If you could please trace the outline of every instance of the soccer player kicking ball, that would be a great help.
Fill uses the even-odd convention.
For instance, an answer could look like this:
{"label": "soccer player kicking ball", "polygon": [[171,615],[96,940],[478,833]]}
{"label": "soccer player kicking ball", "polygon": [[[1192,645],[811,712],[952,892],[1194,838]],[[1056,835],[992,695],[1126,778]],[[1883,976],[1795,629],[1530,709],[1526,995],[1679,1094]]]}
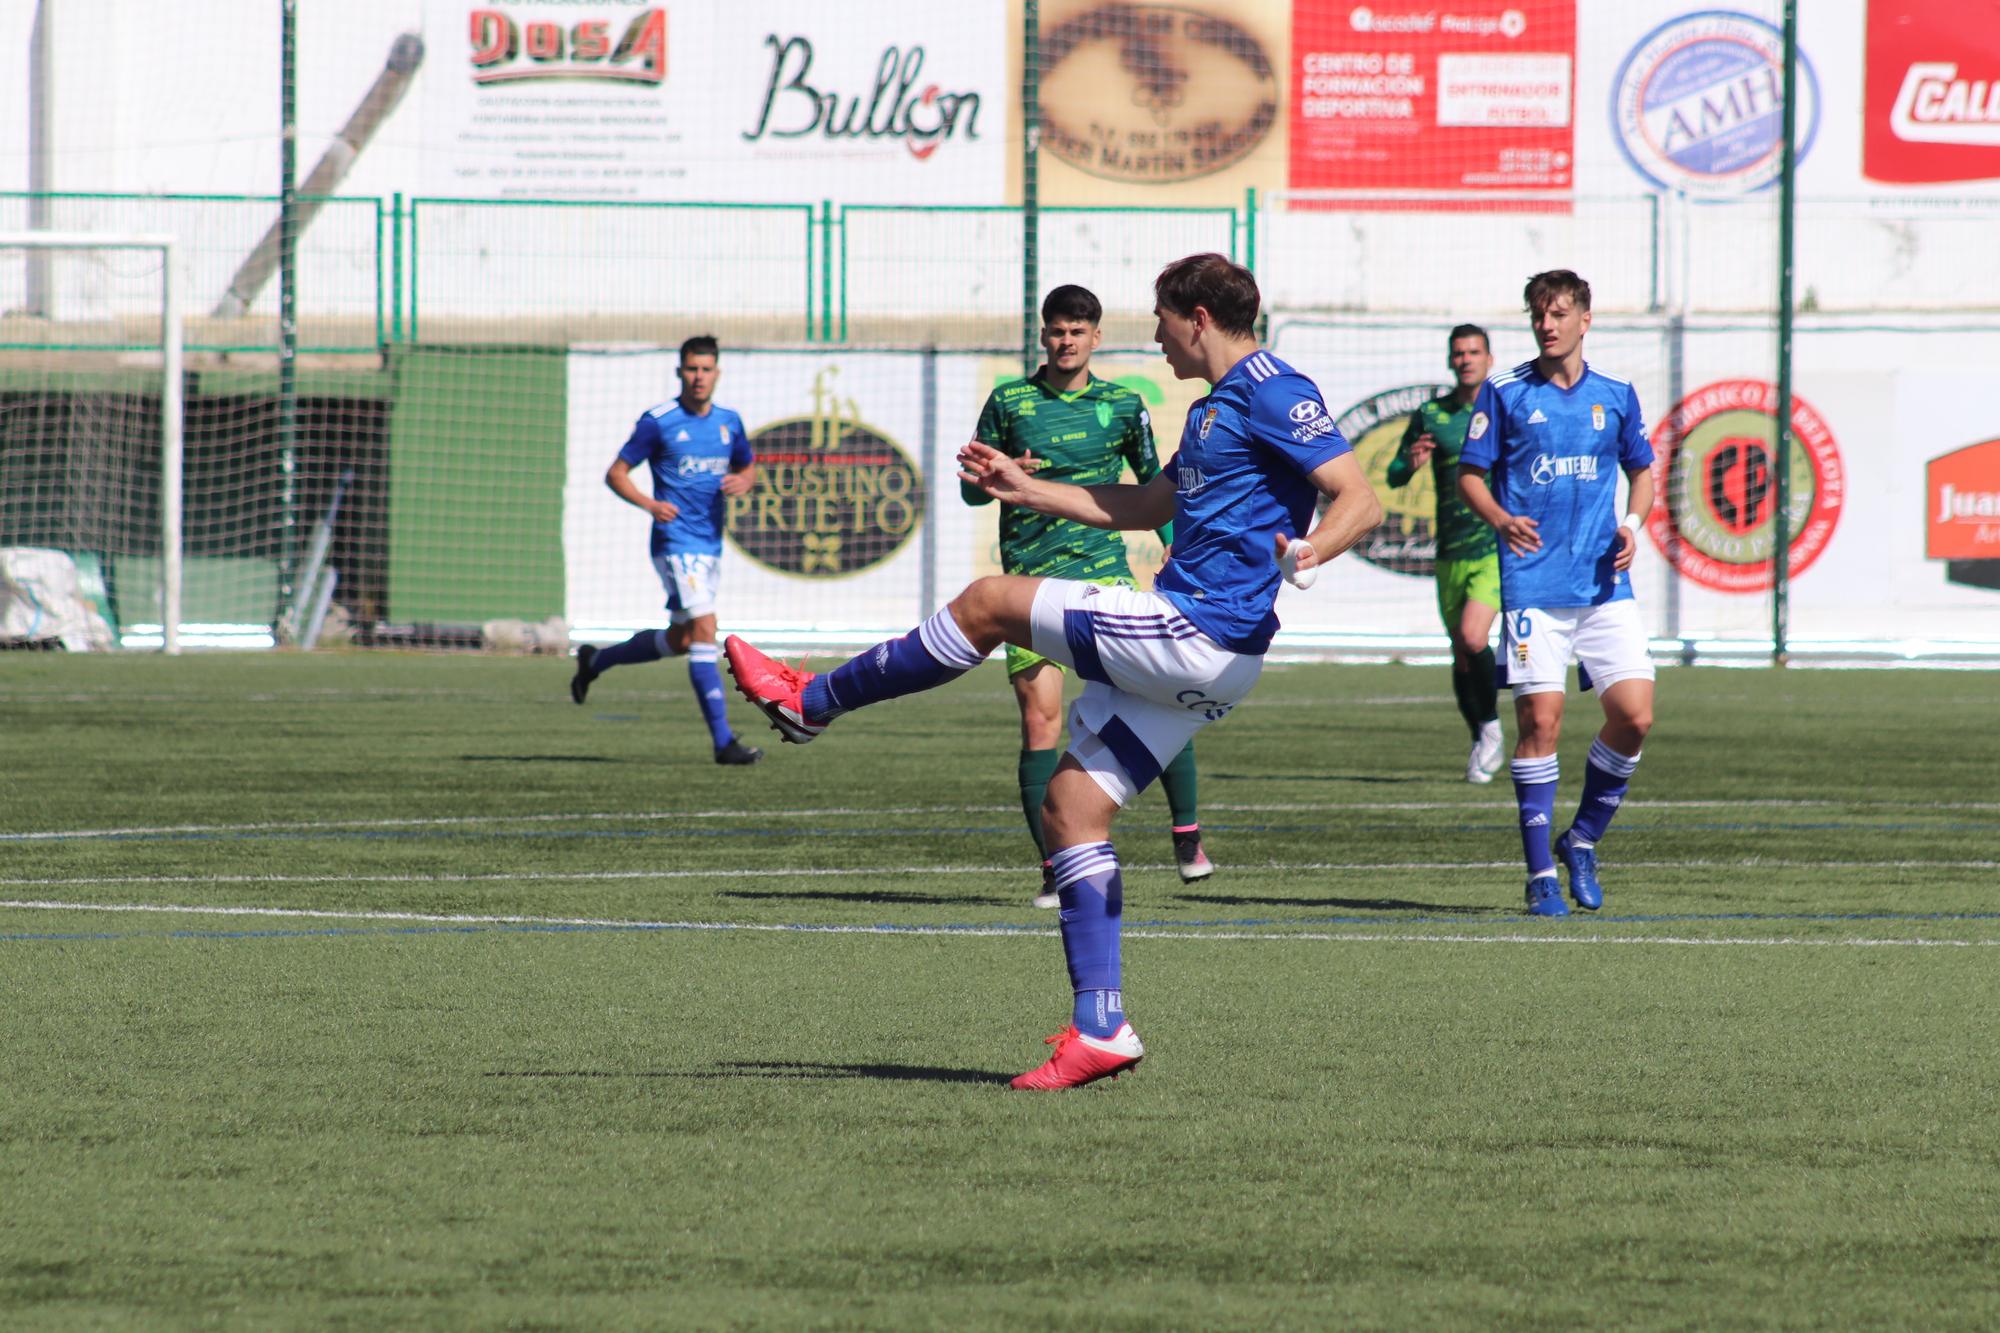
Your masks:
{"label": "soccer player kicking ball", "polygon": [[[1070,716],[1071,742],[1048,786],[1042,813],[1061,906],[1060,928],[1074,995],[1072,1024],[1048,1041],[1056,1048],[1046,1063],[1012,1080],[1017,1089],[1062,1089],[1114,1075],[1137,1064],[1145,1051],[1124,1012],[1120,975],[1121,875],[1110,835],[1114,817],[1204,726],[1225,716],[1253,687],[1278,622],[1273,610],[1281,576],[1302,585],[1381,520],[1380,504],[1312,382],[1258,347],[1252,329],[1261,299],[1251,273],[1221,256],[1205,253],[1173,262],[1156,278],[1156,337],[1176,377],[1206,379],[1214,389],[1192,406],[1172,466],[1148,484],[1079,487],[1036,478],[999,449],[973,441],[960,452],[961,475],[1000,501],[1109,530],[1176,527],[1172,554],[1151,592],[1066,579],[1002,574],[977,580],[921,626],[822,675],[786,668],[732,635],[724,645],[739,688],[789,742],[807,743],[845,712],[942,684],[976,666],[1003,642],[1025,647],[1073,669],[1087,683]],[[1300,539],[1321,493],[1328,501],[1317,528]]]}
{"label": "soccer player kicking ball", "polygon": [[1450,331],[1447,362],[1456,384],[1412,413],[1398,450],[1387,469],[1387,484],[1395,489],[1408,485],[1418,469],[1428,464],[1433,470],[1436,511],[1435,575],[1439,612],[1453,646],[1453,689],[1461,714],[1472,731],[1472,744],[1464,776],[1469,783],[1488,784],[1503,762],[1503,737],[1497,710],[1496,662],[1488,640],[1501,601],[1495,533],[1460,498],[1455,479],[1476,396],[1490,371],[1492,359],[1487,331],[1474,324],[1460,324]]}
{"label": "soccer player kicking ball", "polygon": [[[740,415],[714,403],[720,347],[712,336],[696,336],[681,344],[678,368],[680,395],[645,412],[606,473],[605,483],[617,496],[651,516],[651,557],[666,592],[669,628],[643,630],[624,642],[601,649],[585,644],[578,649],[570,689],[573,702],[583,705],[592,682],[611,668],[685,654],[689,658],[688,674],[711,739],[716,764],[751,765],[762,759],[762,750],[737,740],[726,717],[726,697],[717,666],[716,609],[725,497],[748,493],[755,481],[754,457]],[[641,463],[651,467],[653,494],[644,493],[629,473]]]}
{"label": "soccer player kicking ball", "polygon": [[[1147,411],[1135,391],[1093,376],[1088,362],[1101,340],[1101,303],[1081,286],[1065,285],[1053,289],[1043,302],[1041,342],[1047,360],[1032,377],[1003,383],[991,392],[978,421],[974,439],[1019,460],[1038,479],[1084,485],[1116,483],[1128,465],[1142,486],[1160,473]],[[1059,907],[1040,813],[1046,789],[1059,761],[1062,726],[1063,666],[1025,647],[1008,646],[1005,665],[1022,717],[1022,743],[1016,770],[1022,806],[1042,869],[1037,908]],[[1121,535],[1002,502],[999,527],[1002,567],[1005,573],[1060,577],[1135,589]],[[1164,769],[1160,779],[1169,801],[1176,862],[1182,882],[1198,881],[1214,873],[1199,833],[1194,746],[1191,741]],[[967,504],[992,504],[994,497],[975,483],[960,482]],[[1170,524],[1158,532],[1163,545],[1172,548]]]}
{"label": "soccer player kicking ball", "polygon": [[[1567,916],[1554,865],[1558,855],[1568,870],[1570,896],[1580,908],[1595,911],[1602,905],[1595,850],[1624,796],[1652,723],[1655,674],[1629,577],[1639,530],[1653,504],[1652,454],[1634,387],[1586,364],[1581,344],[1592,319],[1590,286],[1573,271],[1557,270],[1534,275],[1523,292],[1540,355],[1488,381],[1478,394],[1460,461],[1458,492],[1502,540],[1503,662],[1515,699],[1518,735],[1512,766],[1528,873],[1526,910],[1538,916]],[[1569,829],[1550,847],[1566,674],[1573,660],[1585,688],[1596,690],[1606,719],[1590,751],[1580,804]],[[1615,519],[1618,469],[1629,479],[1629,499],[1622,523]]]}

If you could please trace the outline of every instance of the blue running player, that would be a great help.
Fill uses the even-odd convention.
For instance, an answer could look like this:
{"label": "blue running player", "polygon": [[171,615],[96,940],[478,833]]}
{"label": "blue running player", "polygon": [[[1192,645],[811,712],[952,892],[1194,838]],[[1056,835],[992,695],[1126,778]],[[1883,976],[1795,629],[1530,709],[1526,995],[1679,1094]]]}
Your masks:
{"label": "blue running player", "polygon": [[[1634,387],[1587,364],[1581,344],[1591,322],[1591,288],[1576,272],[1556,270],[1534,275],[1523,292],[1539,357],[1490,379],[1480,390],[1460,460],[1457,488],[1466,502],[1501,537],[1502,670],[1514,693],[1518,738],[1511,764],[1528,872],[1526,910],[1541,917],[1568,915],[1557,880],[1556,857],[1568,871],[1570,896],[1580,908],[1595,911],[1603,904],[1595,851],[1624,796],[1652,724],[1655,674],[1629,576],[1640,528],[1653,504],[1652,454]],[[1596,691],[1606,719],[1590,750],[1579,807],[1569,829],[1550,847],[1567,670],[1574,660],[1583,688]],[[1628,479],[1629,495],[1623,522],[1616,520],[1618,471]]]}
{"label": "blue running player", "polygon": [[[570,688],[574,703],[584,704],[591,683],[614,667],[686,654],[690,681],[711,737],[716,764],[747,765],[760,761],[762,749],[741,743],[728,724],[716,639],[716,611],[725,497],[748,493],[755,481],[755,460],[740,415],[713,402],[719,374],[717,339],[705,335],[686,339],[679,352],[680,395],[643,413],[606,474],[605,483],[616,495],[651,516],[650,555],[666,592],[669,628],[643,630],[624,642],[600,649],[587,644],[579,647]],[[653,490],[648,495],[630,475],[642,463],[651,469]]]}
{"label": "blue running player", "polygon": [[[807,743],[845,712],[946,683],[978,665],[1005,642],[1069,666],[1086,685],[1068,717],[1071,742],[1048,785],[1042,809],[1073,996],[1071,1024],[1048,1041],[1056,1049],[1046,1063],[1012,1080],[1015,1088],[1054,1091],[1113,1076],[1137,1064],[1145,1051],[1124,1012],[1120,970],[1121,870],[1110,836],[1114,817],[1209,723],[1226,716],[1254,686],[1279,621],[1273,610],[1282,577],[1302,586],[1379,522],[1382,509],[1312,381],[1258,347],[1253,328],[1261,299],[1251,272],[1219,255],[1203,253],[1170,263],[1156,278],[1156,338],[1177,378],[1209,380],[1213,390],[1192,406],[1170,466],[1147,484],[1077,486],[1035,477],[1000,449],[974,441],[960,451],[961,478],[1005,503],[1104,529],[1175,529],[1171,556],[1149,591],[1066,578],[1004,575],[979,579],[916,629],[820,675],[785,667],[734,636],[724,643],[738,687],[789,742]],[[1320,496],[1328,502],[1317,527],[1306,533]]]}

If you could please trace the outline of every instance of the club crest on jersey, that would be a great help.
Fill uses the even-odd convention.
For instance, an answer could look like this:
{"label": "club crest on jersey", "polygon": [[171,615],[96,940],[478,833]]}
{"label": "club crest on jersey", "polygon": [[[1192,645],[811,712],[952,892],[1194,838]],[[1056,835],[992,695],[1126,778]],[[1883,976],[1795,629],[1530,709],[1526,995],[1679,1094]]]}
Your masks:
{"label": "club crest on jersey", "polygon": [[1209,434],[1210,429],[1218,413],[1218,407],[1211,404],[1207,409],[1198,428],[1198,437],[1205,441]]}
{"label": "club crest on jersey", "polygon": [[1106,429],[1110,426],[1114,410],[1108,402],[1100,401],[1095,406],[1095,416],[1100,429]]}
{"label": "club crest on jersey", "polygon": [[1593,404],[1591,409],[1592,415],[1593,429],[1600,432],[1605,428],[1606,418],[1604,409],[1601,404]]}
{"label": "club crest on jersey", "polygon": [[730,444],[732,440],[732,436],[730,428],[726,424],[719,427],[720,440],[722,444],[726,445]]}
{"label": "club crest on jersey", "polygon": [[1476,412],[1472,418],[1468,428],[1467,437],[1471,440],[1481,440],[1487,432],[1490,424],[1489,416],[1484,412]]}

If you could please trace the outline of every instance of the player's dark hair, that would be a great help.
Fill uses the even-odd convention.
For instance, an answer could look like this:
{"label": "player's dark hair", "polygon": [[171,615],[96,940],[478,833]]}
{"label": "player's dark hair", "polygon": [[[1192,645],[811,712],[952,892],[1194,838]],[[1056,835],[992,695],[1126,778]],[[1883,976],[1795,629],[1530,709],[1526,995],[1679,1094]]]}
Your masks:
{"label": "player's dark hair", "polygon": [[1577,309],[1587,311],[1591,309],[1591,290],[1589,284],[1575,272],[1566,268],[1539,273],[1530,278],[1524,289],[1524,306],[1530,313],[1539,313],[1560,297],[1568,297]]}
{"label": "player's dark hair", "polygon": [[684,365],[690,356],[702,356],[719,357],[719,342],[714,336],[704,334],[688,338],[681,345],[679,351],[679,362]]}
{"label": "player's dark hair", "polygon": [[1459,339],[1475,337],[1480,339],[1487,352],[1491,352],[1490,337],[1483,327],[1469,323],[1463,323],[1454,327],[1449,334],[1447,347],[1449,352]]}
{"label": "player's dark hair", "polygon": [[1198,306],[1206,309],[1222,332],[1238,336],[1251,336],[1262,299],[1252,272],[1217,253],[1205,253],[1186,257],[1166,265],[1155,280],[1155,295],[1159,306],[1181,317],[1190,318]]}
{"label": "player's dark hair", "polygon": [[1093,325],[1101,324],[1102,306],[1098,298],[1086,288],[1072,284],[1065,284],[1052,289],[1045,298],[1041,308],[1042,322],[1046,325],[1059,321],[1083,321]]}

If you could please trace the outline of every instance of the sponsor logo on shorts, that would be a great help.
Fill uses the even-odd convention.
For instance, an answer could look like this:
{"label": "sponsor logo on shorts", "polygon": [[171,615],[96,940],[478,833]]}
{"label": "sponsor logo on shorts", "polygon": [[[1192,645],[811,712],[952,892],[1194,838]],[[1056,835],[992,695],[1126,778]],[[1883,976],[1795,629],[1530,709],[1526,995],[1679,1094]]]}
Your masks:
{"label": "sponsor logo on shorts", "polygon": [[[1767,21],[1747,14],[1717,10],[1682,15],[1655,28],[1630,51],[1613,81],[1612,126],[1625,156],[1638,173],[1659,187],[1705,196],[1736,195],[1771,186],[1781,169],[1783,123],[1783,33]],[[1819,116],[1817,81],[1805,51],[1798,51],[1797,159],[1803,162],[1812,145]]]}
{"label": "sponsor logo on shorts", "polygon": [[1202,695],[1198,690],[1188,689],[1177,693],[1176,698],[1189,711],[1200,712],[1207,721],[1215,721],[1227,715],[1235,705],[1210,699]]}
{"label": "sponsor logo on shorts", "polygon": [[[1762,380],[1729,380],[1710,384],[1689,394],[1662,419],[1652,433],[1656,487],[1666,502],[1655,506],[1646,523],[1649,536],[1683,576],[1715,591],[1753,593],[1770,588],[1776,537],[1776,387]],[[1829,423],[1810,403],[1796,395],[1792,398],[1788,568],[1792,578],[1804,574],[1827,548],[1846,499],[1844,466]]]}

